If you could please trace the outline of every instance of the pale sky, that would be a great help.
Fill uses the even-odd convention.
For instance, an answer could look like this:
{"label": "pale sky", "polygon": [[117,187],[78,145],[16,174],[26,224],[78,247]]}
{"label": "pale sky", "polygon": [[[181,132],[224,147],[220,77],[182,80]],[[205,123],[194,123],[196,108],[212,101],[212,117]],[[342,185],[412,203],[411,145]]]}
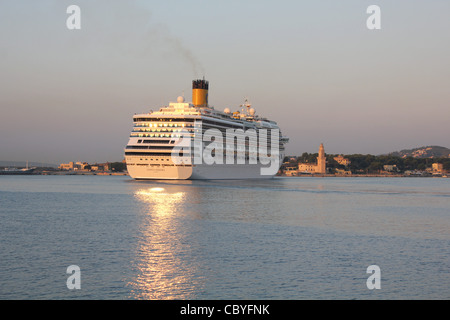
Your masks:
{"label": "pale sky", "polygon": [[[98,162],[120,161],[131,130],[133,114],[157,109],[184,94],[187,101],[191,101],[192,79],[205,77],[210,83],[209,102],[217,109],[237,109],[247,96],[258,114],[277,121],[283,133],[291,138],[286,151],[292,155],[317,151],[322,141],[327,153],[363,153],[378,154],[427,145],[450,147],[450,1],[446,0],[369,0],[310,0],[306,1],[218,0],[163,1],[97,0],[0,0],[0,161],[31,161],[53,163],[76,161]],[[69,30],[66,25],[68,5],[77,4],[81,10],[81,30]],[[366,8],[377,4],[381,9],[381,30],[368,30]]]}

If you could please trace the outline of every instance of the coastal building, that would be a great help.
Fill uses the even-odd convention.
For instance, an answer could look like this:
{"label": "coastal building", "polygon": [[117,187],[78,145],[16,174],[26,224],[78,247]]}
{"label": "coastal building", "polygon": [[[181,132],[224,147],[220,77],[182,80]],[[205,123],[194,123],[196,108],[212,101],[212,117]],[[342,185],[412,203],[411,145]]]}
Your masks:
{"label": "coastal building", "polygon": [[100,164],[103,168],[104,171],[110,171],[111,169],[111,164],[108,162]]}
{"label": "coastal building", "polygon": [[336,175],[339,176],[348,176],[352,175],[352,172],[349,170],[340,169],[336,169]]}
{"label": "coastal building", "polygon": [[284,175],[289,176],[296,176],[298,173],[297,167],[289,166],[287,166],[283,168],[283,171]]}
{"label": "coastal building", "polygon": [[59,169],[62,170],[72,170],[70,171],[79,170],[87,170],[87,167],[89,167],[89,164],[86,162],[79,162],[73,163],[75,162],[71,162],[64,164],[65,163],[60,164]]}
{"label": "coastal building", "polygon": [[442,174],[444,170],[443,168],[443,164],[441,163],[433,163],[432,166],[432,173],[438,174]]}
{"label": "coastal building", "polygon": [[96,163],[90,166],[91,167],[91,171],[110,171],[111,169],[111,163],[107,162],[108,163]]}
{"label": "coastal building", "polygon": [[110,171],[111,169],[111,165],[108,161],[108,163],[96,163],[90,166],[91,171]]}
{"label": "coastal building", "polygon": [[342,155],[340,155],[333,158],[333,159],[341,165],[348,166],[351,162],[350,160],[346,158]]}
{"label": "coastal building", "polygon": [[399,171],[396,165],[383,165],[383,170],[387,172],[397,172]]}
{"label": "coastal building", "polygon": [[66,164],[63,164],[65,163],[60,164],[59,169],[62,170],[74,170],[75,164],[74,166],[74,162],[70,162]]}
{"label": "coastal building", "polygon": [[298,166],[298,172],[301,173],[306,173],[325,174],[326,172],[326,161],[323,143],[321,143],[319,149],[318,158],[317,156],[317,161],[315,164],[309,163],[299,163]]}
{"label": "coastal building", "polygon": [[90,165],[86,162],[76,162],[75,165],[75,169],[78,170],[87,170],[87,169],[89,166]]}
{"label": "coastal building", "polygon": [[104,163],[99,163],[101,164],[96,163],[92,165],[86,162],[70,162],[68,163],[64,163],[60,164],[59,169],[62,170],[76,171],[79,170],[84,171],[82,170],[99,171],[107,171],[111,170],[111,163],[108,162]]}

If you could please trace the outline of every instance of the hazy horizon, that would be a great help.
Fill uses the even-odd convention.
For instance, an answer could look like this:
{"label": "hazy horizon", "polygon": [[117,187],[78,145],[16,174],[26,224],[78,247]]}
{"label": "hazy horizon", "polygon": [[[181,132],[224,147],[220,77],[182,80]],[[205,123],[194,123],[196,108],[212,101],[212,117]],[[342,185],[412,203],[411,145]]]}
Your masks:
{"label": "hazy horizon", "polygon": [[[132,126],[132,114],[158,109],[183,94],[191,102],[191,80],[204,77],[210,82],[209,101],[215,108],[236,110],[247,97],[259,115],[275,120],[289,140],[287,155],[298,155],[304,152],[315,153],[322,142],[328,154],[381,154],[429,145],[449,147],[450,85],[450,1],[423,1],[351,0],[338,2],[330,0],[312,1],[175,1],[108,1],[64,0],[20,1],[4,0],[0,4],[0,161],[27,161],[49,163],[121,161]],[[381,7],[381,30],[368,30],[366,8],[373,3]],[[68,30],[66,8],[73,3],[81,8],[81,30]]]}

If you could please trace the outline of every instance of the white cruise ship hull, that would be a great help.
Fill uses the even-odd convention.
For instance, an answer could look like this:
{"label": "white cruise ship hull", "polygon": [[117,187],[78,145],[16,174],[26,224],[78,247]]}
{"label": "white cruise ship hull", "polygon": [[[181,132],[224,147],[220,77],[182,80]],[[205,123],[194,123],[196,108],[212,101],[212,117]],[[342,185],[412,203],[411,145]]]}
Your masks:
{"label": "white cruise ship hull", "polygon": [[185,180],[189,179],[193,180],[210,179],[269,179],[273,177],[273,175],[261,175],[261,164],[222,164],[210,165],[202,164],[189,166],[169,165],[140,164],[138,165],[127,165],[129,175],[134,179],[141,180],[161,180],[165,179],[180,180]]}
{"label": "white cruise ship hull", "polygon": [[149,179],[158,180],[168,179],[177,180],[183,180],[190,179],[194,170],[192,166],[159,165],[151,164],[135,164],[131,165],[127,164],[128,175],[134,179],[141,180],[145,180]]}

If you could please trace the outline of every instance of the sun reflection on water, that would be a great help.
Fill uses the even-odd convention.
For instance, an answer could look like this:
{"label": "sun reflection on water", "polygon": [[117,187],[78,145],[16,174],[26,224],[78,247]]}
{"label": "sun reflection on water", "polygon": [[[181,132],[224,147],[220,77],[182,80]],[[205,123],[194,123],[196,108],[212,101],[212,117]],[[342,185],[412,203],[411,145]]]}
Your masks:
{"label": "sun reflection on water", "polygon": [[184,232],[182,220],[179,215],[182,211],[178,209],[185,200],[186,193],[178,191],[172,192],[160,187],[138,189],[134,194],[135,198],[146,206],[142,219],[140,236],[134,264],[137,269],[137,276],[129,284],[132,288],[132,297],[139,299],[187,299],[192,298],[192,294],[198,285],[195,275],[197,269],[193,262],[190,241]]}

